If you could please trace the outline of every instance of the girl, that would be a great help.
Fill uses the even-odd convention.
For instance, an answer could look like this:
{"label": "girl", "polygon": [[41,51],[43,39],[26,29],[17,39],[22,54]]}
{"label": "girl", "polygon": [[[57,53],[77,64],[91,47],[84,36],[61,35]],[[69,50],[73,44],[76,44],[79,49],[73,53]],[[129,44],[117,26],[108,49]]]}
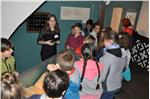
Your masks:
{"label": "girl", "polygon": [[[119,44],[122,50],[126,52],[127,56],[126,69],[129,68],[129,65],[131,57],[130,49],[131,47],[131,40],[129,34],[125,32],[120,32],[119,35],[119,40],[118,38]],[[124,68],[124,70],[125,70],[125,69]]]}
{"label": "girl", "polygon": [[[90,43],[90,44],[95,44],[95,38],[91,35],[89,35],[85,37],[83,43],[84,44]],[[75,52],[78,56],[81,56],[81,51],[82,45],[76,49]],[[95,54],[94,52],[94,56],[97,56]],[[95,46],[93,45],[94,47],[95,49]]]}
{"label": "girl", "polygon": [[132,25],[130,21],[131,20],[127,18],[123,18],[122,21],[123,28],[122,32],[125,32],[129,34],[129,36],[133,36],[135,32]]}
{"label": "girl", "polygon": [[95,47],[97,47],[98,38],[97,37],[100,31],[100,27],[99,23],[94,23],[92,32],[89,34],[92,35],[95,39]]}
{"label": "girl", "polygon": [[48,20],[45,25],[45,27],[44,27],[39,35],[38,40],[38,44],[42,45],[41,52],[41,60],[43,61],[52,56],[56,54],[57,52],[57,46],[55,45],[60,44],[60,32],[57,20],[55,16],[53,15],[51,15],[48,19]]}
{"label": "girl", "polygon": [[80,99],[100,99],[100,93],[102,93],[102,90],[100,80],[101,72],[103,68],[103,65],[99,63],[93,59],[93,53],[95,46],[94,48],[94,44],[87,43],[82,46],[81,53],[82,59],[80,61],[76,61],[75,63],[75,67],[79,69],[80,75],[81,79],[80,77],[81,82],[80,87]]}
{"label": "girl", "polygon": [[101,77],[103,82],[102,83],[103,89],[103,93],[101,99],[114,99],[112,98],[116,95],[114,94],[119,91],[119,90],[122,86],[122,72],[126,64],[127,57],[125,52],[120,49],[120,47],[117,42],[118,37],[117,33],[113,31],[111,31],[107,32],[104,36],[104,47],[105,45],[104,51],[104,55],[101,57],[99,62],[103,64],[104,64],[105,68],[104,66],[104,72],[102,77]]}

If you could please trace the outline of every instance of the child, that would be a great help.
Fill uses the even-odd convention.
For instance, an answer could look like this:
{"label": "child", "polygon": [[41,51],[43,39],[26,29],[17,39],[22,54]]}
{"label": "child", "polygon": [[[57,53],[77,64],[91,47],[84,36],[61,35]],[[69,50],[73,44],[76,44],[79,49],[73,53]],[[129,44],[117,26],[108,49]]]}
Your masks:
{"label": "child", "polygon": [[86,22],[86,25],[84,29],[83,28],[84,34],[83,33],[84,37],[88,36],[90,33],[91,31],[92,33],[93,24],[93,20],[92,19],[88,19]]}
{"label": "child", "polygon": [[107,32],[104,36],[104,47],[105,45],[104,51],[104,55],[101,57],[99,62],[100,62],[105,65],[104,70],[104,72],[102,77],[101,77],[103,82],[102,83],[103,89],[103,93],[101,97],[101,99],[114,99],[112,98],[116,95],[114,94],[119,91],[119,90],[122,86],[122,72],[126,64],[127,57],[125,52],[121,50],[119,45],[118,44],[118,37],[117,33],[113,31],[111,31]]}
{"label": "child", "polygon": [[103,52],[104,44],[102,43],[104,43],[103,39],[105,34],[110,31],[112,31],[112,28],[110,27],[105,27],[105,29],[104,27],[100,33],[99,37],[99,41],[96,49],[96,59],[99,60],[99,58],[103,56]]}
{"label": "child", "polygon": [[74,32],[72,35],[68,36],[67,41],[66,39],[66,44],[65,44],[67,49],[73,49],[74,50],[81,46],[83,43],[84,38],[81,34],[81,31],[82,29],[79,23],[77,23],[73,26],[74,30],[73,28]]}
{"label": "child", "polygon": [[103,68],[103,65],[94,60],[93,54],[94,48],[93,44],[87,43],[82,46],[82,50],[81,51],[82,55],[81,55],[82,57],[80,61],[76,61],[75,64],[75,66],[79,69],[80,75],[81,79],[80,77],[81,83],[80,89],[81,87],[80,92],[80,99],[100,99],[100,95],[102,92],[103,91],[101,86],[100,79],[100,75],[102,74],[101,72]]}
{"label": "child", "polygon": [[15,59],[12,55],[13,49],[12,50],[13,46],[14,45],[10,42],[12,41],[7,40],[9,39],[1,38],[1,64],[0,62],[1,66],[0,70],[1,68],[0,72],[1,70],[1,76],[3,72],[4,73],[8,71],[15,71]]}
{"label": "child", "polygon": [[[48,62],[44,64],[48,64],[47,67],[48,70],[51,71],[59,69],[63,69],[62,70],[67,72],[69,74],[70,82],[69,89],[66,91],[68,91],[68,95],[64,95],[68,97],[66,98],[68,99],[69,96],[69,98],[76,97],[73,99],[79,99],[79,92],[80,80],[79,73],[73,66],[75,58],[73,55],[72,51],[70,50],[65,50],[60,52],[58,52],[60,53],[54,56],[48,60],[46,61]],[[29,87],[25,89],[26,91],[26,96],[28,97],[34,94],[42,94],[44,93],[43,86],[42,88],[44,79],[48,72],[44,72],[41,76],[36,82],[34,85]],[[34,75],[35,74],[33,70]],[[69,95],[70,94],[72,95]]]}
{"label": "child", "polygon": [[95,47],[97,47],[97,43],[98,39],[97,37],[99,32],[100,32],[100,27],[99,23],[94,23],[93,29],[91,33],[89,34],[92,35],[95,39]]}
{"label": "child", "polygon": [[123,28],[122,32],[125,32],[129,34],[129,36],[133,36],[135,32],[135,30],[134,30],[130,20],[129,18],[123,18],[122,21]]}
{"label": "child", "polygon": [[[91,43],[91,44],[95,44],[95,38],[91,35],[89,35],[85,37],[83,43],[84,44]],[[82,45],[76,49],[75,52],[78,56],[81,56],[81,49]],[[94,46],[95,45],[93,45],[93,46]],[[95,49],[95,48],[94,47],[94,49]]]}
{"label": "child", "polygon": [[[131,39],[128,33],[124,32],[120,32],[119,35],[119,37],[118,42],[122,50],[126,52],[127,56],[126,68],[129,68],[129,65],[131,57],[130,49],[131,47]],[[124,68],[124,70],[125,70],[125,69]]]}
{"label": "child", "polygon": [[18,77],[18,73],[16,72],[6,72],[2,75],[1,80],[1,99],[25,99],[23,96],[23,89],[20,82],[19,83]]}
{"label": "child", "polygon": [[69,76],[70,80],[69,86],[66,92],[64,97],[67,99],[80,99],[79,96],[80,79],[79,73],[77,69],[74,67],[73,66],[74,62],[74,58],[72,54],[68,51],[65,51],[59,54],[58,55],[56,60],[56,64],[55,65],[53,64],[49,64],[47,68],[48,68],[49,71],[54,71],[52,70],[60,69],[67,72]]}
{"label": "child", "polygon": [[61,99],[65,99],[61,96],[63,96],[68,87],[69,83],[69,78],[67,73],[61,70],[57,69],[57,70],[49,72],[46,76],[43,83],[43,88],[46,94],[44,94],[40,95],[36,94],[30,97],[29,99],[55,99],[53,98]]}

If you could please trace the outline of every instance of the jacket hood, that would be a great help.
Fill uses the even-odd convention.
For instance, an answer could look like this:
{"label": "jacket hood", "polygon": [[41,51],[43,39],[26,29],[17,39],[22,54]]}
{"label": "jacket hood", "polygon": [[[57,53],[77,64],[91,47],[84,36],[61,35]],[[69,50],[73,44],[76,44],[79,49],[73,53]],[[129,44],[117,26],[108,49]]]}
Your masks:
{"label": "jacket hood", "polygon": [[118,57],[122,57],[122,52],[120,48],[115,48],[117,49],[109,49],[105,51],[107,52],[114,55],[114,56]]}

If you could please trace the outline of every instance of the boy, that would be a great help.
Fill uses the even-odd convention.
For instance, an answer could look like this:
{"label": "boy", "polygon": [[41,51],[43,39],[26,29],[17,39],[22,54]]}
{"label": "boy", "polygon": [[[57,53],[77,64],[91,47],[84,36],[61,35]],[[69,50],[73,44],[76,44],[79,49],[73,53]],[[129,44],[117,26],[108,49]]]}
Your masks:
{"label": "boy", "polygon": [[66,90],[67,90],[69,83],[69,78],[67,73],[61,70],[58,69],[54,71],[48,73],[45,78],[43,84],[43,88],[45,92],[45,94],[40,95],[36,94],[30,97],[29,99],[56,99],[54,98],[61,99],[65,99],[62,97]]}
{"label": "boy", "polygon": [[56,61],[57,61],[55,65],[53,64],[49,64],[47,68],[48,68],[49,71],[54,71],[52,70],[60,69],[64,71],[66,71],[69,76],[70,79],[69,86],[65,94],[65,98],[68,99],[80,99],[79,95],[80,81],[79,71],[74,67],[73,68],[74,62],[74,58],[72,54],[68,51],[67,50],[59,54],[58,55]]}
{"label": "boy", "polygon": [[3,72],[4,73],[8,71],[10,72],[11,71],[15,71],[15,59],[12,55],[13,49],[12,50],[13,46],[13,45],[8,39],[2,38],[1,39],[1,56],[0,54],[1,58],[1,64],[0,62],[1,66],[1,71],[0,69],[1,73],[1,76]]}

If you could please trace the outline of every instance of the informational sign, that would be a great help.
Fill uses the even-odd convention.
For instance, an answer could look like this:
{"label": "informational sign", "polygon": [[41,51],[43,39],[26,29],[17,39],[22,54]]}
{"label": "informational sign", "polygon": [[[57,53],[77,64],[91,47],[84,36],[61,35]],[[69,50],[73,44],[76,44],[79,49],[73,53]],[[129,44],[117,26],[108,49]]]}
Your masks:
{"label": "informational sign", "polygon": [[76,7],[66,7],[62,6],[60,12],[61,10],[60,15],[61,15],[60,18],[62,20],[82,20],[82,23],[86,23],[87,19],[88,20],[90,16],[90,8],[86,8]]}

